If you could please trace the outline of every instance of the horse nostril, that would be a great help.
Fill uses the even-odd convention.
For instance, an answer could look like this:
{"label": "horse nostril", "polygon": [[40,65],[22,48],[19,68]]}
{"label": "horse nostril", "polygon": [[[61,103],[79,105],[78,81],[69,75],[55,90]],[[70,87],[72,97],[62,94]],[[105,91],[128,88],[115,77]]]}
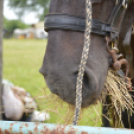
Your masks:
{"label": "horse nostril", "polygon": [[[95,82],[93,73],[87,68],[86,69],[83,76],[83,90],[87,92],[89,92],[90,89],[93,90]],[[77,80],[78,75],[78,71],[75,71],[73,74]]]}
{"label": "horse nostril", "polygon": [[[83,88],[85,89],[89,89],[90,88],[90,84],[91,80],[90,81],[90,76],[89,72],[85,71],[83,77]],[[73,73],[77,80],[78,75],[78,71],[77,71]]]}
{"label": "horse nostril", "polygon": [[87,75],[87,73],[84,73],[83,79],[84,83],[83,82],[83,87],[88,89],[89,87],[89,79]]}
{"label": "horse nostril", "polygon": [[92,93],[92,95],[96,92],[97,84],[95,76],[92,71],[87,68],[86,67],[83,79],[83,88],[86,93],[91,95]]}

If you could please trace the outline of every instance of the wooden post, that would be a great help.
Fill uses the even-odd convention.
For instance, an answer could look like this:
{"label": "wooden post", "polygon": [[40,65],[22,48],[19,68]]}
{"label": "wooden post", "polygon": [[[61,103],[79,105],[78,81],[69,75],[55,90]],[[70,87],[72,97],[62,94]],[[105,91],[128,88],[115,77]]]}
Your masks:
{"label": "wooden post", "polygon": [[0,120],[2,120],[2,113],[1,115],[2,111],[2,46],[3,32],[3,0],[0,0]]}

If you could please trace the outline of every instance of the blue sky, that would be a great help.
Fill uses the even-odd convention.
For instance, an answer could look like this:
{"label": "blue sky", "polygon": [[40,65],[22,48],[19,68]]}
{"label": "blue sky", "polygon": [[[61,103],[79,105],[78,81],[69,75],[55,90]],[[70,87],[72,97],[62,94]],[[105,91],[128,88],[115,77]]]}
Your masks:
{"label": "blue sky", "polygon": [[[7,6],[8,2],[5,0],[4,1],[4,15],[6,18],[11,20],[12,19],[17,19],[17,17],[14,12],[14,10],[12,10]],[[29,13],[23,17],[25,19],[22,19],[24,23],[25,22],[27,24],[33,24],[38,22],[38,18],[37,20],[35,13],[31,13],[33,12]]]}

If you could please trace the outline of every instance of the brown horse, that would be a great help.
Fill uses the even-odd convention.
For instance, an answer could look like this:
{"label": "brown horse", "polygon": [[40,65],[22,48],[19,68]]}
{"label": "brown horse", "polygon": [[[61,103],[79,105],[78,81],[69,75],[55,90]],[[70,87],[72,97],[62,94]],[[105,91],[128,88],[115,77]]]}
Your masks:
{"label": "brown horse", "polygon": [[[73,31],[67,30],[56,29],[48,31],[49,34],[47,47],[42,67],[41,67],[40,71],[45,78],[46,82],[52,93],[56,94],[65,101],[70,104],[75,105],[76,91],[76,80],[78,72],[78,68],[79,66],[82,53],[84,41],[84,32]],[[95,102],[99,98],[104,85],[109,67],[111,65],[110,58],[111,57],[107,50],[106,46],[106,42],[104,37],[97,34],[91,34],[91,42],[88,59],[85,70],[83,82],[82,96],[83,100],[82,103],[82,107],[86,107]],[[56,13],[67,14],[79,17],[84,18],[86,17],[85,8],[85,0],[51,0],[49,13],[51,14]],[[123,46],[125,36],[128,30],[134,21],[134,3],[130,3],[128,8],[122,12],[120,17],[116,20],[116,26],[119,32],[119,49],[126,57],[126,53],[132,53],[125,50]],[[117,0],[92,0],[92,18],[103,22],[108,23],[109,18],[114,9]],[[133,67],[134,59],[132,63],[130,60],[128,61],[131,62],[131,73],[134,77]],[[132,35],[131,45],[134,43],[134,39]],[[132,45],[132,50],[134,50],[134,46]],[[126,58],[129,59],[129,56]]]}

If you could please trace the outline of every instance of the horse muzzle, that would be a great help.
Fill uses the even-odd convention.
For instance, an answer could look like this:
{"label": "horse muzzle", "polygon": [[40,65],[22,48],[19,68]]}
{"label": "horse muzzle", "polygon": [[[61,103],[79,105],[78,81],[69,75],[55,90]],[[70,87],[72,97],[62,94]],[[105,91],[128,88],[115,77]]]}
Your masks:
{"label": "horse muzzle", "polygon": [[[73,70],[71,73],[68,71],[62,71],[53,70],[52,72],[43,70],[43,68],[42,67],[39,71],[44,77],[47,84],[49,88],[52,93],[57,95],[58,96],[64,101],[72,105],[75,105],[76,97],[76,84],[77,74],[78,70],[73,73],[72,74]],[[97,81],[94,75],[91,70],[86,67],[86,68],[83,79],[82,96],[82,108],[87,107],[91,104],[95,103],[98,98],[99,94],[97,86]],[[63,72],[65,73],[63,74],[62,72]]]}

